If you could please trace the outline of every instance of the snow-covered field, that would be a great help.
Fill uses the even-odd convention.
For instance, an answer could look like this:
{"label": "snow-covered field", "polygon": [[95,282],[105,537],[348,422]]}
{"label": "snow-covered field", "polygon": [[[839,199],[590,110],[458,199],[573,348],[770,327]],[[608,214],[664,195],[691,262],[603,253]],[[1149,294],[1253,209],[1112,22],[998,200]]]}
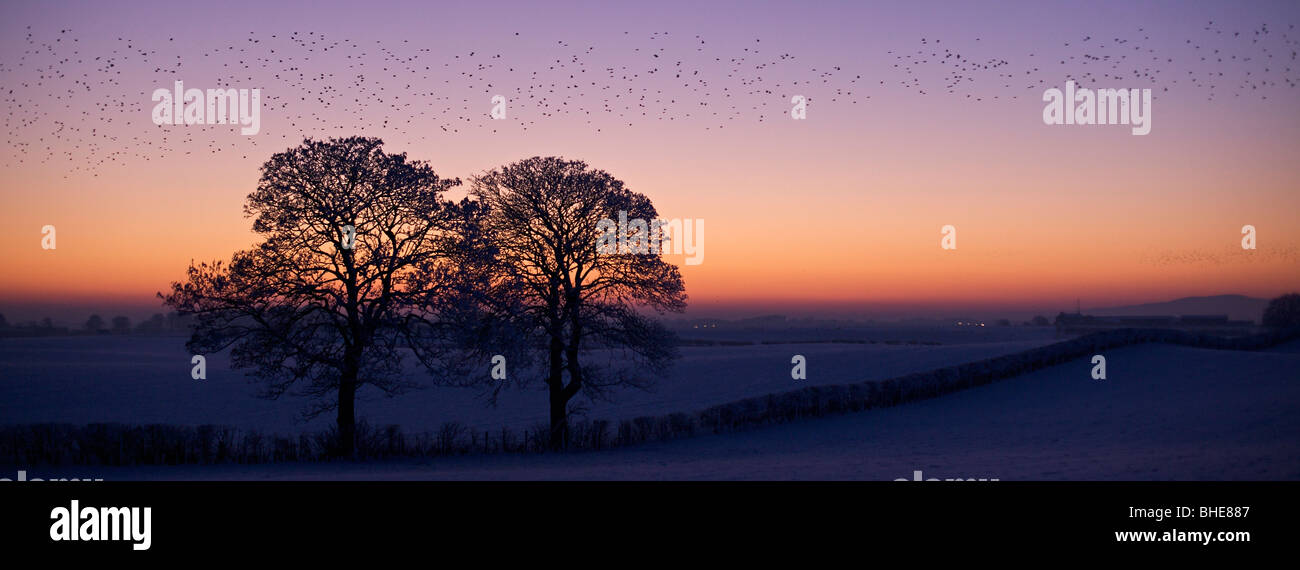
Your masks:
{"label": "snow-covered field", "polygon": [[[1262,352],[1221,351],[1155,344],[1108,350],[1108,379],[1101,381],[1090,379],[1091,362],[1080,359],[1004,381],[898,407],[608,451],[564,454],[474,456],[398,462],[110,468],[70,467],[40,471],[36,476],[97,477],[108,479],[618,479],[836,479],[891,480],[922,471],[924,478],[996,478],[1001,480],[1300,479],[1300,341]],[[871,354],[844,357],[876,364]],[[762,351],[748,354],[751,359],[766,358]]]}
{"label": "snow-covered field", "polygon": [[[100,336],[0,339],[0,423],[67,422],[77,424],[100,422],[187,424],[216,424],[286,434],[326,428],[334,418],[321,416],[310,422],[300,422],[301,400],[268,401],[254,397],[256,391],[240,370],[231,370],[225,354],[208,356],[206,381],[191,380],[191,356],[179,337]],[[596,402],[587,414],[594,419],[612,419],[695,410],[748,397],[789,390],[813,384],[836,384],[886,378],[1020,351],[1055,341],[1052,329],[1029,328],[980,331],[935,329],[793,331],[773,332],[744,331],[721,338],[796,340],[880,339],[877,344],[784,344],[683,347],[676,367],[649,392],[624,390],[611,402]],[[435,431],[443,422],[456,422],[481,430],[529,428],[547,421],[547,401],[540,382],[527,389],[504,392],[495,408],[486,407],[477,389],[434,387],[390,398],[362,389],[357,416],[377,425],[400,424],[406,432]],[[807,381],[791,380],[791,356],[801,354],[807,358]],[[410,378],[428,382],[428,374],[411,367]],[[936,342],[953,344],[927,345],[906,342]],[[491,363],[484,363],[483,373],[487,377]],[[705,334],[684,336],[707,340]]]}

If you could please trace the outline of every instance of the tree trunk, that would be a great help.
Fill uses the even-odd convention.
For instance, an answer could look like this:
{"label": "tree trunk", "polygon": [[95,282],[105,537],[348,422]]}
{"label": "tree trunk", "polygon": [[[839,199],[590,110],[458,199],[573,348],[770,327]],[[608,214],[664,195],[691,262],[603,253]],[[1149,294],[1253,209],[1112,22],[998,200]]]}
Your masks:
{"label": "tree trunk", "polygon": [[341,458],[353,458],[355,451],[355,410],[354,406],[355,394],[355,387],[353,383],[340,384],[337,422],[338,426],[338,453]]}
{"label": "tree trunk", "polygon": [[567,409],[567,399],[562,390],[551,390],[550,395],[550,440],[549,445],[552,451],[559,451],[564,449],[568,440]]}
{"label": "tree trunk", "polygon": [[563,449],[568,438],[567,413],[567,399],[564,395],[563,384],[563,343],[558,337],[552,336],[550,347],[550,374],[547,380],[550,399],[550,435],[549,446],[551,450],[558,451]]}
{"label": "tree trunk", "polygon": [[[565,406],[583,387],[583,378],[579,361],[579,351],[582,334],[582,327],[577,292],[569,294],[568,303],[570,308],[569,317],[570,336],[567,345],[564,346],[566,367],[569,373],[569,383],[560,389],[559,401],[561,406]],[[566,442],[568,437],[567,417],[563,427],[563,434]],[[554,415],[555,402],[553,398],[552,406]]]}
{"label": "tree trunk", "polygon": [[340,380],[339,389],[339,399],[337,409],[337,421],[338,433],[337,452],[340,457],[349,459],[354,457],[355,451],[356,428],[355,411],[355,396],[357,384],[358,367],[346,363]]}

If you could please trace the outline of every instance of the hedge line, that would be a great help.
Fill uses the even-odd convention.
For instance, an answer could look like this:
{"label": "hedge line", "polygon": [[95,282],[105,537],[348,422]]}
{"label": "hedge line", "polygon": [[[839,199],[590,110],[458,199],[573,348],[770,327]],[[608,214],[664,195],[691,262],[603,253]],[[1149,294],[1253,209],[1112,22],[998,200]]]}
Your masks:
{"label": "hedge line", "polygon": [[[571,423],[568,450],[599,450],[703,434],[715,434],[792,421],[891,406],[937,396],[1015,376],[1121,346],[1154,342],[1224,350],[1258,350],[1300,337],[1300,329],[1267,332],[1251,336],[1227,338],[1185,331],[1157,329],[1122,329],[1094,333],[1018,353],[882,380],[840,385],[815,386],[734,401],[690,413],[682,412],[620,420],[579,420]],[[137,425],[103,423],[82,425],[47,423],[0,426],[0,462],[21,466],[44,465],[154,465],[315,461],[330,459],[336,438],[335,429],[289,437],[223,426]],[[431,457],[477,453],[545,452],[549,430],[544,424],[517,432],[507,428],[491,431],[477,431],[456,423],[445,423],[437,431],[406,435],[398,425],[375,427],[362,420],[357,429],[357,457],[364,459]]]}

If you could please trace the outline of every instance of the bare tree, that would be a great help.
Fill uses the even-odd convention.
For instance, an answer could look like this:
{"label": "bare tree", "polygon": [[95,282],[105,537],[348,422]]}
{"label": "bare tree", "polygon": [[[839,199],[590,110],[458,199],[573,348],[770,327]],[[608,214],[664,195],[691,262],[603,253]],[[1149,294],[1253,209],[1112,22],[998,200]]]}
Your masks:
{"label": "bare tree", "polygon": [[[659,251],[610,251],[597,246],[620,214],[647,222],[645,226],[626,230],[617,237],[632,243],[652,242],[663,233],[654,223],[658,214],[647,196],[627,190],[623,183],[604,171],[589,169],[584,162],[534,156],[473,178],[472,193],[488,209],[482,232],[496,252],[487,300],[491,314],[516,322],[545,362],[544,380],[549,390],[550,447],[562,448],[568,440],[568,416],[573,398],[580,393],[592,399],[605,398],[615,386],[645,387],[677,357],[672,333],[644,312],[683,311],[687,299],[679,270],[662,259]],[[596,353],[605,356],[601,365]]]}
{"label": "bare tree", "polygon": [[309,418],[331,410],[337,411],[339,455],[352,456],[355,450],[355,395],[365,384],[391,395],[415,386],[401,372],[414,330],[422,341],[422,361],[434,372],[431,346],[440,346],[434,337],[431,295],[438,295],[437,280],[464,250],[461,236],[469,204],[445,201],[441,194],[461,181],[439,177],[427,163],[384,152],[380,139],[352,137],[321,142],[308,139],[300,146],[274,155],[263,166],[257,189],[248,195],[244,210],[263,241],[251,249],[234,253],[230,262],[190,264],[187,281],[174,283],[169,294],[159,296],[182,316],[194,315],[196,324],[188,346],[194,353],[212,353],[231,347],[232,363],[262,381],[264,397],[277,398],[297,386],[296,392],[312,398],[305,413]]}

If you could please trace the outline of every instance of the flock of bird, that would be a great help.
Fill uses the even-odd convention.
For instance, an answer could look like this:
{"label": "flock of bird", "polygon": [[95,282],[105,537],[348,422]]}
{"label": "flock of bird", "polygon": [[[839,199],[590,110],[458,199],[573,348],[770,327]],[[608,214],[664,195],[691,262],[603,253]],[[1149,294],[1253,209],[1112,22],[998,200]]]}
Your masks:
{"label": "flock of bird", "polygon": [[1219,266],[1236,264],[1261,263],[1294,264],[1300,261],[1300,248],[1292,244],[1274,244],[1269,247],[1252,250],[1246,250],[1233,242],[1216,248],[1206,248],[1179,250],[1150,250],[1139,255],[1138,260],[1142,264],[1160,266],[1202,265]]}
{"label": "flock of bird", "polygon": [[1050,87],[1060,87],[1063,82],[1073,80],[1081,86],[1122,87],[1150,86],[1165,93],[1181,84],[1205,89],[1206,100],[1212,101],[1222,93],[1230,93],[1233,97],[1250,96],[1266,99],[1271,88],[1295,88],[1299,79],[1300,63],[1297,58],[1300,41],[1293,23],[1277,34],[1265,23],[1243,35],[1241,31],[1229,31],[1211,21],[1201,28],[1198,39],[1184,39],[1183,52],[1176,57],[1165,50],[1157,51],[1146,28],[1138,27],[1133,37],[1103,39],[1089,35],[1062,43],[1062,51],[1070,55],[1058,57],[1032,52],[1019,59],[1016,67],[1005,58],[968,58],[961,51],[942,45],[942,40],[921,38],[919,49],[905,53],[888,52],[895,57],[894,67],[907,75],[897,85],[927,94],[922,81],[925,71],[930,71],[931,84],[940,84],[946,93],[983,101],[983,96],[966,89],[977,83],[994,83],[1006,91],[991,96],[1018,99],[1017,90],[1030,90],[1035,96]]}
{"label": "flock of bird", "polygon": [[[954,96],[972,100],[1035,98],[1068,80],[1103,87],[1152,87],[1156,92],[1195,86],[1209,101],[1226,97],[1264,98],[1296,87],[1299,42],[1293,25],[1236,31],[1208,22],[1174,52],[1142,27],[1127,37],[1078,37],[1035,53],[993,55],[979,37],[959,47],[937,38],[920,38],[907,48],[887,51],[884,67],[860,54],[858,63],[810,64],[759,39],[717,46],[698,35],[683,37],[660,31],[607,46],[558,40],[545,49],[510,31],[489,51],[440,52],[405,40],[352,40],[309,31],[266,35],[253,33],[225,45],[200,47],[175,39],[118,37],[107,45],[83,45],[76,29],[49,30],[46,37],[27,27],[26,49],[0,57],[0,97],[8,110],[3,125],[11,150],[0,161],[8,165],[65,160],[69,171],[95,172],[110,164],[164,159],[160,148],[186,154],[219,153],[255,154],[259,139],[275,141],[275,150],[305,138],[379,131],[427,140],[442,133],[524,131],[548,121],[576,122],[596,132],[648,122],[685,122],[710,131],[745,121],[766,122],[788,118],[793,94],[833,105],[866,103],[883,90],[898,88],[917,95]],[[261,88],[263,122],[263,135],[244,137],[228,127],[181,128],[154,125],[149,119],[154,88],[170,88],[175,79],[197,88]],[[508,121],[492,120],[492,94],[506,96]]]}

